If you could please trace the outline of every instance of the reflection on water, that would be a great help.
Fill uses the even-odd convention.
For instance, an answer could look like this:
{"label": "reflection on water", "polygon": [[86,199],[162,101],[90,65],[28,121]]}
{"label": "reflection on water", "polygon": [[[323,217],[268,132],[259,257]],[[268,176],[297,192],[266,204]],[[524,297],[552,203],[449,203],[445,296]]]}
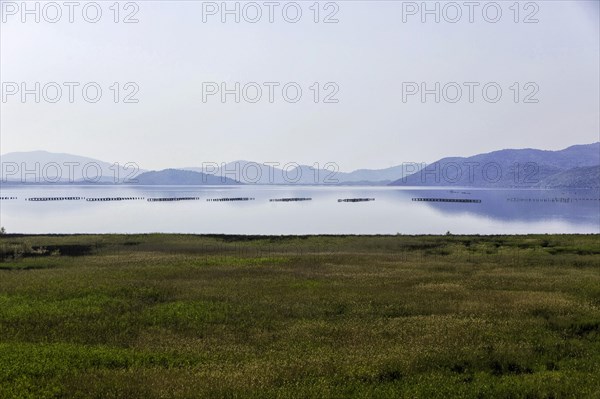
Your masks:
{"label": "reflection on water", "polygon": [[6,186],[1,189],[0,211],[1,223],[9,232],[30,233],[132,233],[158,232],[248,234],[441,234],[447,231],[458,234],[585,233],[600,233],[600,192],[596,190],[568,190],[436,189],[385,187],[293,187],[271,186],[217,186],[209,187],[175,186],[118,187],[100,186]]}

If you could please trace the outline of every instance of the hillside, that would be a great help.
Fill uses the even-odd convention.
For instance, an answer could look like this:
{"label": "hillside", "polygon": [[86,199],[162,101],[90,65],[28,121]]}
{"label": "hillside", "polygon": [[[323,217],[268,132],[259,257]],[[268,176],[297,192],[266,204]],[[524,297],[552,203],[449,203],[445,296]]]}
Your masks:
{"label": "hillside", "polygon": [[475,155],[470,157],[455,157],[445,158],[435,162],[418,172],[395,181],[389,185],[404,186],[455,186],[478,187],[536,187],[551,177],[575,168],[585,168],[600,165],[600,143],[585,145],[577,145],[558,151],[549,151],[533,149],[510,149]]}
{"label": "hillside", "polygon": [[541,181],[538,186],[542,188],[551,188],[555,189],[570,188],[600,188],[600,165],[589,167],[581,167],[570,169],[566,171],[555,174]]}

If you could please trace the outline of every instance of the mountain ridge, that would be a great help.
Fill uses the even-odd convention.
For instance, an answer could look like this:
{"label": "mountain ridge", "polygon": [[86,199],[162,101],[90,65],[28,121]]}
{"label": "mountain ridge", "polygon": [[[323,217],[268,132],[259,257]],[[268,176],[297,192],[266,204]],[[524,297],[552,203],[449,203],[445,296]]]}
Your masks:
{"label": "mountain ridge", "polygon": [[[582,185],[596,187],[594,166],[600,165],[600,141],[589,144],[576,144],[557,151],[531,148],[515,149],[502,149],[465,157],[445,157],[428,165],[408,162],[382,169],[361,168],[350,172],[340,172],[334,163],[312,166],[289,163],[284,165],[241,160],[221,164],[207,163],[200,167],[169,168],[157,171],[148,171],[131,164],[110,163],[93,158],[65,153],[55,153],[42,150],[14,152],[0,155],[2,166],[2,184],[93,184],[131,184],[164,185],[204,184],[208,185],[233,184],[300,185],[449,186],[482,187],[578,187]],[[198,173],[193,175],[186,172]]]}
{"label": "mountain ridge", "polygon": [[139,174],[135,179],[137,185],[236,185],[243,184],[238,181],[232,179],[219,177],[212,175],[198,172],[175,169],[165,169],[158,171],[150,171]]}
{"label": "mountain ridge", "polygon": [[[570,170],[574,170],[571,174],[563,176],[563,180],[567,178],[578,180],[577,172],[587,173],[588,171],[574,169],[592,167],[600,165],[600,141],[589,144],[577,144],[558,151],[531,149],[506,149],[489,152],[466,157],[445,157],[408,176],[396,180],[388,185],[395,186],[443,186],[519,188],[540,187],[541,182],[545,181],[549,188],[551,180],[547,180],[552,176]],[[560,184],[570,184],[564,181]]]}

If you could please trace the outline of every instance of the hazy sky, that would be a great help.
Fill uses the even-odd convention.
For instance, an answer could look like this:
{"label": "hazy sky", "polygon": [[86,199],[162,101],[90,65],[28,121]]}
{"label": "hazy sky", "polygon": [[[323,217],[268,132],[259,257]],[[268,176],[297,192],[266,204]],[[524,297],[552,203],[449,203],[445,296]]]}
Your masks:
{"label": "hazy sky", "polygon": [[[144,168],[199,165],[203,162],[225,162],[239,159],[307,163],[336,162],[342,170],[385,167],[410,161],[429,162],[448,155],[467,155],[499,149],[528,147],[555,149],[599,140],[600,124],[599,83],[599,16],[598,1],[568,1],[520,2],[517,24],[513,1],[498,2],[503,15],[497,23],[485,21],[482,2],[474,9],[473,22],[469,23],[469,9],[457,1],[463,16],[456,24],[445,21],[456,17],[456,8],[439,1],[440,22],[435,24],[433,15],[410,14],[422,4],[396,1],[343,1],[319,3],[319,23],[315,23],[314,1],[297,2],[303,13],[298,23],[287,22],[281,14],[285,4],[288,20],[295,17],[296,6],[280,1],[269,24],[269,8],[259,1],[262,17],[256,24],[243,20],[255,18],[256,7],[240,3],[241,20],[236,24],[233,15],[208,15],[222,2],[170,1],[141,1],[128,5],[120,3],[119,23],[114,23],[113,1],[99,2],[102,13],[99,23],[86,22],[82,16],[83,1],[73,12],[74,22],[69,24],[68,7],[61,6],[62,18],[51,24],[57,10],[40,2],[40,23],[34,22],[34,15],[21,15],[21,2],[2,2],[0,61],[3,98],[1,105],[1,152],[44,150],[77,154],[114,162],[135,162]],[[255,87],[247,86],[247,95],[236,104],[232,93],[222,102],[219,94],[203,98],[203,82],[226,82],[228,88],[256,81],[262,88],[262,97],[256,104],[246,101],[255,96]],[[429,89],[455,81],[463,89],[463,98],[454,104],[446,100],[456,97],[453,84],[437,104],[432,93],[422,102],[419,94],[403,98],[403,82],[426,83]],[[24,81],[29,89],[55,81],[64,88],[58,103],[34,102],[34,95],[6,94]],[[85,102],[81,87],[95,81],[103,91],[98,103]],[[288,82],[298,83],[303,95],[297,103],[285,101],[281,88]],[[485,101],[481,87],[495,81],[503,91],[497,103]],[[134,86],[123,87],[129,81],[139,86],[138,103],[123,103],[123,98]],[[78,82],[71,104],[65,82]],[[338,88],[337,103],[323,103],[323,98]],[[121,20],[133,11],[139,23],[124,24]],[[263,82],[275,82],[273,104],[268,99],[269,89]],[[475,82],[473,104],[464,82]],[[487,6],[486,19],[495,19],[495,6]],[[323,23],[323,19],[333,12],[339,23]],[[119,82],[120,102],[114,103],[115,82]],[[319,82],[319,103],[314,103],[315,82]],[[55,97],[52,84],[46,93],[49,100]],[[90,5],[86,15],[93,20],[95,11]],[[524,19],[537,19],[538,23],[524,23]],[[492,99],[495,89],[492,85],[488,99]]]}

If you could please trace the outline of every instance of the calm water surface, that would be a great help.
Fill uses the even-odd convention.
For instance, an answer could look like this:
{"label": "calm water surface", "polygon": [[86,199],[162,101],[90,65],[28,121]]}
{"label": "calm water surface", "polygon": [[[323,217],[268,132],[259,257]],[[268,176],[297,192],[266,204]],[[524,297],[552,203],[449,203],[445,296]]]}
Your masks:
{"label": "calm water surface", "polygon": [[[358,187],[202,186],[124,186],[120,187],[100,186],[3,186],[0,191],[0,197],[18,197],[0,200],[0,223],[10,233],[138,233],[159,232],[182,233],[269,234],[442,234],[448,231],[457,234],[593,233],[600,233],[600,194],[598,190],[503,190],[442,188],[438,189],[374,187]],[[417,202],[412,198],[435,198],[481,200],[481,203]],[[81,200],[57,201],[27,201],[37,197],[85,197]],[[87,201],[86,198],[139,197],[144,199],[121,201]],[[171,198],[192,197],[199,199],[173,202],[150,202],[148,198]],[[294,197],[313,198],[309,201],[295,202],[269,202],[273,199]],[[206,199],[248,197],[255,200],[219,202]],[[368,202],[337,202],[348,198],[374,198]]]}

